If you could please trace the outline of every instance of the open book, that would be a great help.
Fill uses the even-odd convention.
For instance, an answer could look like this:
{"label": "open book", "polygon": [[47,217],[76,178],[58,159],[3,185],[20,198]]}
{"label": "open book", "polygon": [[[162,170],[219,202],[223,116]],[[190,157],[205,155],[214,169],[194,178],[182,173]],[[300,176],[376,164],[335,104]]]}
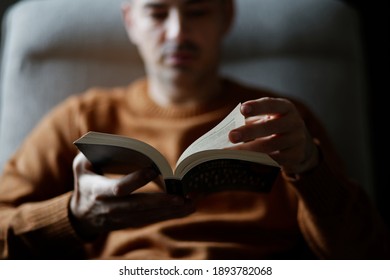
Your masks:
{"label": "open book", "polygon": [[244,191],[269,192],[280,170],[279,166],[271,157],[266,154],[250,151],[225,149],[235,145],[229,141],[228,134],[231,130],[245,124],[245,118],[240,112],[240,103],[236,108],[223,120],[215,127],[192,143],[181,155],[173,171],[165,157],[156,149],[147,143],[132,138],[116,135],[90,131],[74,142],[77,147],[91,162],[96,170],[102,173],[121,174],[127,174],[140,168],[155,167],[161,174],[167,193],[187,196],[199,193],[206,194],[219,191],[237,190]]}

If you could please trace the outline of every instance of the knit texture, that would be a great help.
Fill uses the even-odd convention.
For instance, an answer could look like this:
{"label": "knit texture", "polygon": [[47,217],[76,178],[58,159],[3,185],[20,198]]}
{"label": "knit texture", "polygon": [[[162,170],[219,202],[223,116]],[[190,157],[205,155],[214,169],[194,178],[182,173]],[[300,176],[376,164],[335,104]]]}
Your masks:
{"label": "knit texture", "polygon": [[[196,206],[196,212],[183,218],[164,221],[140,228],[131,228],[115,231],[88,242],[77,236],[68,217],[69,200],[73,187],[72,162],[78,151],[72,143],[88,131],[95,131],[118,134],[139,139],[157,148],[168,160],[173,168],[186,147],[224,118],[239,102],[276,95],[267,91],[250,88],[231,80],[223,79],[223,102],[216,101],[183,108],[179,106],[159,107],[148,96],[147,80],[142,79],[126,87],[116,88],[94,88],[84,93],[73,96],[55,108],[42,120],[7,164],[0,179],[0,257],[5,258],[65,258],[82,259],[86,258],[103,259],[123,258],[130,259],[253,259],[342,258],[385,258],[389,256],[388,232],[362,189],[350,183],[343,173],[343,168],[321,124],[307,108],[295,100],[296,105],[323,155],[322,163],[309,173],[293,178],[283,174],[279,176],[270,193],[223,192],[210,195],[200,200]],[[161,192],[157,186],[151,183],[137,191],[148,192]]]}

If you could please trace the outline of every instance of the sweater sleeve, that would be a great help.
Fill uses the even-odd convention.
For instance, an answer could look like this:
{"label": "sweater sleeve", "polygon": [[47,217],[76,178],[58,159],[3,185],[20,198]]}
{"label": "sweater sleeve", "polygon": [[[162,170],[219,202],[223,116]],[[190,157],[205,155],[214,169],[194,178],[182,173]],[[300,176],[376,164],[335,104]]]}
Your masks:
{"label": "sweater sleeve", "polygon": [[68,215],[68,208],[71,192],[73,188],[72,161],[78,150],[71,144],[78,136],[77,122],[75,119],[77,107],[74,98],[70,98],[66,103],[57,107],[45,117],[25,140],[19,149],[6,165],[0,179],[0,258],[6,259],[53,258],[82,258],[83,254],[82,241],[78,238],[71,225]]}
{"label": "sweater sleeve", "polygon": [[329,259],[390,259],[390,231],[382,219],[375,205],[363,188],[347,176],[331,142],[327,137],[324,127],[309,111],[304,110],[303,114],[308,128],[314,138],[322,156],[319,166],[308,172],[292,178],[285,175],[287,180],[297,192],[299,198],[298,215],[298,223],[308,244],[320,258]]}
{"label": "sweater sleeve", "polygon": [[358,186],[351,183],[349,184],[338,181],[332,171],[324,161],[317,168],[309,173],[299,177],[299,179],[290,179],[298,193],[300,199],[298,209],[298,222],[307,242],[312,249],[320,258],[329,259],[390,259],[389,234],[388,229],[382,220],[367,194]]}
{"label": "sweater sleeve", "polygon": [[68,214],[68,207],[70,192],[42,202],[27,203],[15,208],[5,207],[0,208],[1,228],[1,241],[0,246],[2,258],[12,259],[49,258],[83,258],[83,241],[78,237],[69,221]]}

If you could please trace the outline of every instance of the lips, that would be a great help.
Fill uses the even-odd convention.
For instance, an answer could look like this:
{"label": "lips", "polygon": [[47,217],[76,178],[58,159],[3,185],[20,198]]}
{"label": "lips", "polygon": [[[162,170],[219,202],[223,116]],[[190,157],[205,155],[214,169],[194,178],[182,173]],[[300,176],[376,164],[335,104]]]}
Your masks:
{"label": "lips", "polygon": [[174,52],[166,54],[166,63],[167,61],[168,65],[177,66],[181,66],[188,65],[193,62],[195,58],[195,54],[193,52],[187,51],[176,51],[178,52]]}
{"label": "lips", "polygon": [[191,42],[187,41],[180,44],[169,42],[164,46],[163,51],[165,61],[168,65],[175,66],[188,66],[192,63],[193,63],[196,58],[196,54],[198,53],[198,49],[196,45]]}

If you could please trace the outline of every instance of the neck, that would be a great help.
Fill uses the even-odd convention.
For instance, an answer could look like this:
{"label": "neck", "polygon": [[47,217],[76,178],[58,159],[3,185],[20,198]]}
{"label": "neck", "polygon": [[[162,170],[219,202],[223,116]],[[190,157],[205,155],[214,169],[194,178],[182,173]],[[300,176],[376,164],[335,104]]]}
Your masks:
{"label": "neck", "polygon": [[149,78],[149,94],[151,99],[157,104],[162,107],[177,106],[186,107],[195,106],[203,104],[209,102],[214,99],[218,97],[221,93],[221,81],[217,77],[214,79],[209,79],[205,82],[193,84],[187,84],[163,83],[157,79]]}

